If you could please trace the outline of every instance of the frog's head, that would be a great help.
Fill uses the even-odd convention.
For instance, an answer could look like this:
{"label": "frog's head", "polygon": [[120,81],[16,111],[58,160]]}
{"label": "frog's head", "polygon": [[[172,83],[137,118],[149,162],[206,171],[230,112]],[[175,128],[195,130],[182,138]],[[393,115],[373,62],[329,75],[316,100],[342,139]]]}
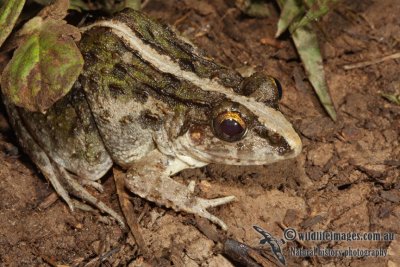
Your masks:
{"label": "frog's head", "polygon": [[300,138],[293,128],[291,124],[278,109],[278,102],[282,95],[280,83],[275,79],[263,73],[256,73],[243,80],[240,95],[228,90],[224,92],[225,100],[214,104],[208,118],[208,122],[191,123],[188,130],[175,141],[175,152],[185,158],[189,157],[195,160],[208,163],[218,163],[234,165],[262,165],[297,156],[301,151],[302,144]]}

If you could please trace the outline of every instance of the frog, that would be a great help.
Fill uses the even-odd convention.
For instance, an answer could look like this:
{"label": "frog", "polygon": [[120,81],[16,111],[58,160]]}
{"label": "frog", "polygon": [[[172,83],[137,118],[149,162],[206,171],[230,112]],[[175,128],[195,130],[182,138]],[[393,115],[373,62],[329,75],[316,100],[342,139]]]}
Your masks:
{"label": "frog", "polygon": [[13,105],[3,97],[6,109],[21,146],[72,211],[76,208],[75,198],[88,203],[114,218],[124,227],[123,217],[92,195],[87,187],[103,190],[100,180],[115,164],[124,170],[125,189],[140,197],[175,211],[189,213],[205,218],[226,230],[227,224],[207,210],[236,201],[234,196],[222,196],[211,200],[195,195],[195,183],[191,181],[185,184],[176,181],[172,176],[186,169],[203,167],[211,163],[230,165],[264,165],[296,157],[302,150],[301,139],[279,108],[282,91],[279,81],[264,71],[256,72],[245,78],[235,70],[217,63],[170,27],[154,20],[141,12],[126,9],[108,18],[100,19],[81,28],[82,37],[78,45],[84,59],[84,66],[71,91],[45,112],[32,112]]}

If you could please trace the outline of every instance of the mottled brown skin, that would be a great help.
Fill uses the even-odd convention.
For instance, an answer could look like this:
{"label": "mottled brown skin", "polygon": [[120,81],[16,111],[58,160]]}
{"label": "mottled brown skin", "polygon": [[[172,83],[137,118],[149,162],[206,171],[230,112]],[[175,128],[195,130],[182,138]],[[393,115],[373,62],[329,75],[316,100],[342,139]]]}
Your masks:
{"label": "mottled brown skin", "polygon": [[[6,103],[9,112],[14,117],[12,121],[23,146],[41,170],[48,169],[45,175],[52,183],[60,195],[71,205],[68,195],[72,194],[99,206],[83,187],[76,185],[68,172],[88,180],[95,181],[101,178],[115,163],[129,170],[126,181],[128,189],[145,198],[175,209],[198,214],[226,227],[219,219],[207,212],[206,208],[230,202],[234,197],[206,200],[192,196],[191,189],[175,182],[169,176],[185,168],[203,166],[212,162],[241,165],[246,164],[265,164],[297,155],[302,144],[290,124],[277,109],[279,93],[276,81],[265,73],[256,73],[247,78],[241,77],[237,72],[222,66],[203,56],[192,45],[185,42],[166,26],[157,23],[138,12],[126,9],[111,20],[86,28],[79,45],[85,61],[84,69],[71,92],[57,103],[44,114],[25,111]],[[229,126],[240,121],[241,136],[230,137]],[[160,69],[165,66],[178,67],[178,73]],[[98,207],[113,215],[122,223],[121,219],[105,207]],[[150,57],[143,52],[149,46]],[[228,131],[224,133],[223,125],[228,125]],[[138,43],[143,50],[134,47]],[[39,150],[41,156],[34,155]]]}

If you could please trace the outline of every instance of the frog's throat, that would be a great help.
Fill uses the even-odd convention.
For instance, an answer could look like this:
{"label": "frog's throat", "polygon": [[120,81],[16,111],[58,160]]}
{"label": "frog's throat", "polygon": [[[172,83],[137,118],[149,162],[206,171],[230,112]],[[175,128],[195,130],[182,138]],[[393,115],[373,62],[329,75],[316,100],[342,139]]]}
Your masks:
{"label": "frog's throat", "polygon": [[116,20],[109,20],[105,21],[99,21],[80,29],[84,32],[95,27],[103,27],[110,28],[112,32],[123,40],[142,57],[142,59],[153,65],[156,68],[165,73],[168,73],[180,79],[186,80],[198,87],[206,91],[211,91],[225,94],[227,98],[232,101],[240,103],[247,107],[250,111],[257,115],[259,120],[263,125],[267,125],[270,130],[285,138],[287,142],[293,150],[293,154],[296,155],[300,153],[302,147],[300,138],[294,130],[292,126],[280,112],[263,104],[258,102],[247,96],[242,96],[234,93],[232,89],[223,86],[215,80],[207,78],[201,78],[193,72],[182,70],[179,65],[168,56],[160,53],[150,45],[144,42],[141,38],[136,35],[135,31],[123,22]]}

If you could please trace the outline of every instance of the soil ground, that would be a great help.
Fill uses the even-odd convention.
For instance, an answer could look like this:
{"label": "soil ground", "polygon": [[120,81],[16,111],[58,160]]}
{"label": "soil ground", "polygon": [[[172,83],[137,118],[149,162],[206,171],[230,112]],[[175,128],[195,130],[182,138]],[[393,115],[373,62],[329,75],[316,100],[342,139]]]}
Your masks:
{"label": "soil ground", "polygon": [[[317,23],[330,92],[338,112],[338,119],[335,123],[327,117],[305,77],[301,62],[287,34],[271,45],[276,28],[278,16],[275,6],[271,5],[272,14],[269,18],[259,19],[244,16],[229,0],[199,1],[195,0],[173,1],[150,0],[143,11],[174,26],[194,43],[220,62],[233,68],[249,67],[260,70],[264,69],[279,79],[285,89],[280,107],[303,139],[303,151],[298,158],[266,166],[242,167],[211,165],[204,168],[184,171],[174,178],[184,183],[194,179],[199,186],[198,193],[208,197],[234,195],[238,198],[237,202],[210,210],[227,223],[229,229],[226,236],[250,246],[264,250],[266,266],[280,266],[268,245],[259,246],[261,236],[251,226],[258,225],[280,240],[285,228],[293,228],[300,232],[322,231],[348,233],[378,232],[395,234],[394,240],[368,241],[290,241],[280,245],[289,266],[400,266],[400,107],[384,99],[380,93],[400,93],[400,60],[391,60],[365,67],[345,70],[344,65],[383,57],[400,51],[400,6],[397,0],[344,1],[335,6],[334,10]],[[59,264],[74,266],[141,266],[193,266],[233,266],[221,253],[221,245],[215,236],[225,236],[221,231],[194,216],[166,209],[132,196],[140,221],[141,231],[151,258],[138,257],[138,248],[131,237],[122,231],[115,222],[95,211],[70,211],[61,199],[44,209],[39,208],[54,191],[19,148],[2,112],[0,118],[0,266],[55,266]],[[292,255],[297,249],[315,249],[383,249],[389,254],[384,257],[336,257],[324,256],[304,257]],[[109,174],[104,180],[105,193],[92,193],[120,212],[113,179]]]}

